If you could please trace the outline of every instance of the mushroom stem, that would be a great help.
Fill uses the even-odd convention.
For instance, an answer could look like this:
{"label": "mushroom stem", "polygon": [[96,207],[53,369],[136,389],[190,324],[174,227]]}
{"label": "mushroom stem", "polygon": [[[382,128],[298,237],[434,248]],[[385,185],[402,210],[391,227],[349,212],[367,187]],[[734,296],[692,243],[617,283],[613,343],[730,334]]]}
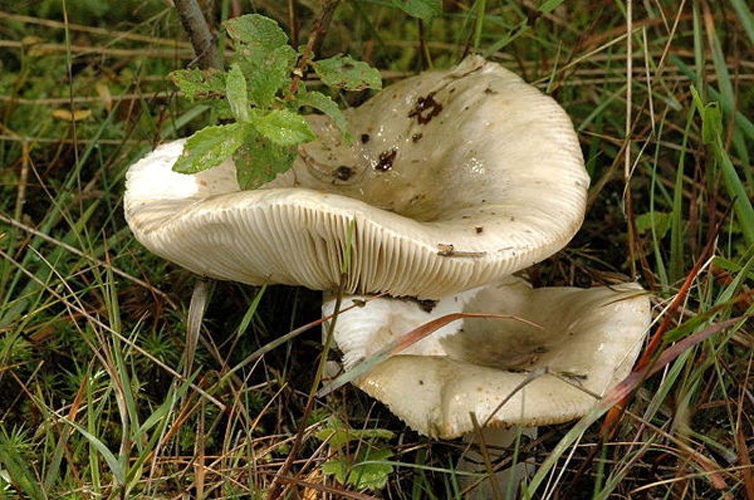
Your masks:
{"label": "mushroom stem", "polygon": [[[511,499],[518,498],[519,485],[535,471],[535,464],[518,460],[518,448],[522,435],[533,440],[537,435],[537,427],[514,426],[509,428],[497,427],[481,427],[464,435],[463,438],[469,445],[457,464],[457,471],[485,475],[482,477],[464,474],[460,476],[460,484],[466,500]],[[510,465],[501,469],[498,464],[509,457],[513,453]]]}

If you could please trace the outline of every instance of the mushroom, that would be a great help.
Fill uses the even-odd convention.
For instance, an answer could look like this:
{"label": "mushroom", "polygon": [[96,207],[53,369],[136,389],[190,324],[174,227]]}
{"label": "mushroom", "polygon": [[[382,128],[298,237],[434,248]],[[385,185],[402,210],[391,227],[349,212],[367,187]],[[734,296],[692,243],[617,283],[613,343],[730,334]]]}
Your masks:
{"label": "mushroom", "polygon": [[553,100],[497,64],[472,55],[452,70],[423,73],[390,86],[360,107],[346,111],[353,143],[348,143],[329,120],[319,115],[309,118],[319,140],[301,146],[292,169],[256,191],[240,191],[232,161],[191,176],[170,170],[186,144],[182,140],[162,145],[128,170],[124,204],[126,218],[136,238],[153,252],[203,276],[252,284],[286,284],[331,291],[340,285],[344,262],[349,262],[344,289],[346,293],[377,293],[433,299],[479,286],[539,262],[563,247],[581,225],[589,180],[571,120]]}
{"label": "mushroom", "polygon": [[[416,301],[394,298],[349,297],[364,305],[337,316],[333,337],[341,351],[346,372],[403,335],[431,321],[453,313],[504,313],[538,324],[541,329],[524,322],[493,318],[471,317],[446,325],[377,365],[353,381],[361,389],[384,404],[396,415],[421,434],[448,439],[472,433],[480,427],[513,430],[500,433],[490,429],[485,437],[507,446],[516,434],[516,427],[531,427],[566,422],[583,416],[608,389],[629,374],[651,320],[649,298],[638,285],[630,284],[584,289],[561,287],[533,289],[523,279],[508,277],[499,282],[441,298],[431,310]],[[331,299],[322,306],[324,315],[333,314],[335,301]]]}
{"label": "mushroom", "polygon": [[[474,413],[478,421],[493,426],[536,426],[566,422],[582,416],[607,389],[628,374],[638,352],[649,322],[649,301],[640,286],[628,284],[587,289],[559,287],[533,289],[524,280],[510,277],[498,284],[484,286],[440,299],[431,311],[414,300],[387,297],[368,300],[366,296],[351,296],[350,300],[364,301],[364,305],[339,315],[334,328],[335,341],[343,353],[344,368],[351,369],[359,360],[366,359],[400,336],[428,322],[456,312],[494,313],[508,314],[539,324],[540,328],[519,321],[473,317],[447,325],[379,364],[357,380],[360,388],[385,404],[412,428],[425,435],[443,438],[455,438],[473,429],[469,413]],[[334,299],[323,305],[323,315],[333,314]],[[501,399],[509,396],[508,403],[497,409]]]}
{"label": "mushroom", "polygon": [[[572,308],[590,309],[572,292],[530,291],[519,283],[483,287],[543,260],[562,248],[582,225],[589,180],[572,122],[556,102],[497,64],[472,55],[450,70],[423,73],[390,86],[360,107],[345,112],[353,142],[348,142],[325,116],[308,117],[318,140],[302,145],[291,169],[255,191],[240,190],[233,160],[191,176],[171,171],[186,142],[165,143],[128,170],[124,201],[125,217],[136,238],[153,252],[203,276],[252,284],[285,284],[352,294],[387,293],[394,297],[371,302],[364,310],[370,317],[360,324],[370,342],[344,334],[359,313],[344,314],[338,324],[338,342],[349,360],[368,356],[369,343],[400,334],[425,316],[408,312],[403,327],[382,319],[378,307],[416,309],[419,300],[439,299],[431,315],[463,306],[485,308],[490,304],[520,312],[531,299],[538,304],[531,312],[550,307],[571,315],[561,303],[573,300]],[[616,376],[589,372],[593,365],[579,357],[551,360],[558,342],[533,330],[493,329],[483,321],[464,320],[463,335],[451,326],[379,365],[357,382],[365,391],[384,401],[408,424],[424,434],[449,438],[469,431],[469,411],[497,426],[522,424],[537,425],[576,418],[594,398],[560,379],[573,372],[572,382],[599,394]],[[500,411],[492,411],[501,394],[543,365],[551,369],[512,397]],[[585,320],[571,316],[575,325],[589,326],[601,314],[617,314],[622,305],[595,307]],[[624,295],[605,292],[582,292],[596,304]],[[405,374],[414,386],[410,391],[388,376],[393,369]],[[561,401],[559,417],[536,410],[553,401]],[[492,347],[488,357],[476,348],[480,341]],[[611,342],[605,340],[605,352],[615,357]],[[476,394],[478,398],[445,397],[454,394]],[[410,399],[394,399],[396,394],[411,393]],[[546,316],[562,326],[563,317]],[[558,393],[550,396],[546,390],[558,386]],[[488,366],[502,362],[505,370]],[[626,367],[632,358],[624,352]],[[627,299],[614,304],[634,303]]]}

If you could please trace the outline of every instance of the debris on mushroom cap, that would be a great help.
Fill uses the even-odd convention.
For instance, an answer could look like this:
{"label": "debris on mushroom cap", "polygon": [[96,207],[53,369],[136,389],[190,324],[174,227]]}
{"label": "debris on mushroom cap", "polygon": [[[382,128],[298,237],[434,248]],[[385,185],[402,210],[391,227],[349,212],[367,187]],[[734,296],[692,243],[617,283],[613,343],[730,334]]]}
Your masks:
{"label": "debris on mushroom cap", "polygon": [[354,142],[349,145],[323,116],[309,118],[319,140],[302,146],[292,169],[257,191],[239,191],[232,162],[189,177],[170,170],[183,148],[182,140],[161,146],[128,170],[124,205],[127,220],[137,239],[153,252],[204,276],[254,284],[275,283],[305,286],[316,290],[337,288],[345,260],[349,263],[345,291],[353,293],[388,292],[396,296],[434,298],[476,287],[541,261],[563,247],[578,229],[583,219],[588,182],[579,144],[570,119],[553,100],[497,64],[472,55],[450,71],[424,73],[388,87],[364,105],[346,112]]}
{"label": "debris on mushroom cap", "polygon": [[[422,434],[444,438],[457,437],[473,429],[472,412],[480,424],[492,426],[537,426],[564,422],[583,416],[608,389],[629,374],[650,323],[650,302],[640,286],[634,284],[586,289],[561,287],[533,289],[523,280],[508,277],[502,284],[485,286],[456,295],[442,298],[431,312],[422,311],[415,302],[391,298],[368,300],[364,306],[339,314],[335,326],[335,341],[343,352],[346,369],[377,351],[387,343],[432,320],[453,312],[476,312],[508,314],[540,324],[541,330],[515,320],[471,318],[450,324],[379,364],[354,381],[358,387],[385,404],[411,427]],[[323,305],[324,315],[333,312],[334,300]]]}

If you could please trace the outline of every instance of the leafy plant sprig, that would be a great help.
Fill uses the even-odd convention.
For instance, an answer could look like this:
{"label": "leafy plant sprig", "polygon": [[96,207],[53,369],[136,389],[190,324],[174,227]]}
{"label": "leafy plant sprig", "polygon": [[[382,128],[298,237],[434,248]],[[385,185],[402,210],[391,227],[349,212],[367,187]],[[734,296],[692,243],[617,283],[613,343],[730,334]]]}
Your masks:
{"label": "leafy plant sprig", "polygon": [[322,464],[322,471],[325,475],[332,476],[341,484],[353,486],[358,490],[369,489],[378,490],[384,488],[390,475],[395,470],[393,465],[388,459],[394,455],[385,441],[395,437],[391,431],[383,429],[353,429],[338,418],[332,417],[327,426],[316,433],[316,437],[323,441],[328,443],[333,451],[332,457]]}
{"label": "leafy plant sprig", "polygon": [[316,61],[306,60],[303,68],[297,66],[303,56],[302,50],[296,50],[288,42],[288,37],[274,20],[257,14],[251,14],[232,19],[223,24],[234,45],[235,57],[227,71],[190,69],[179,70],[171,73],[170,78],[189,100],[213,100],[220,117],[234,120],[230,123],[210,126],[198,131],[187,140],[183,153],[172,169],[177,172],[191,174],[215,167],[232,156],[235,163],[239,185],[243,189],[253,189],[269,181],[292,165],[299,145],[315,139],[315,134],[299,110],[305,107],[313,108],[327,115],[348,139],[347,122],[337,103],[325,93],[307,89],[300,79],[306,67],[310,67],[326,86],[339,90],[381,89],[380,72],[364,63],[343,55]]}

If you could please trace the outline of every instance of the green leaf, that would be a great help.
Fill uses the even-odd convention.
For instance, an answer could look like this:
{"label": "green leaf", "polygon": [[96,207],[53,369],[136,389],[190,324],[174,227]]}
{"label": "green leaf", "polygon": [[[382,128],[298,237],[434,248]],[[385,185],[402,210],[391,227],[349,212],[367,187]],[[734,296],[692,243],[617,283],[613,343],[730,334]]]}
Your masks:
{"label": "green leaf", "polygon": [[702,138],[704,144],[711,144],[715,142],[718,137],[721,137],[723,131],[722,118],[722,113],[717,102],[713,101],[706,104],[703,110],[702,127]]}
{"label": "green leaf", "polygon": [[292,71],[298,55],[293,48],[288,45],[282,45],[262,54],[247,58],[240,63],[249,85],[249,95],[252,101],[256,106],[264,108],[270,107],[279,91],[290,84]]}
{"label": "green leaf", "polygon": [[754,245],[754,208],[743,182],[740,177],[723,144],[723,135],[722,114],[716,102],[705,103],[696,88],[692,85],[691,90],[693,102],[702,120],[702,139],[704,144],[710,145],[721,170],[723,182],[729,195],[733,201],[733,209],[744,237],[747,246]]}
{"label": "green leaf", "polygon": [[722,143],[722,137],[718,136],[714,149],[715,154],[719,162],[724,184],[729,195],[733,202],[733,209],[737,219],[741,231],[743,235],[746,246],[751,248],[754,244],[754,206],[747,192],[744,184]]}
{"label": "green leaf", "polygon": [[359,441],[381,439],[393,439],[394,433],[385,429],[354,429],[338,418],[329,418],[328,425],[315,433],[316,437],[324,442],[325,441],[334,449],[342,449],[348,444],[352,442]]}
{"label": "green leaf", "polygon": [[237,121],[244,123],[249,121],[249,106],[246,79],[238,64],[234,62],[227,74],[226,83],[226,96],[232,112]]}
{"label": "green leaf", "polygon": [[393,452],[389,449],[385,449],[366,446],[360,448],[356,458],[357,462],[352,468],[348,478],[348,483],[358,489],[372,489],[376,490],[384,488],[390,475],[394,470],[394,466],[387,460],[393,456]]}
{"label": "green leaf", "polygon": [[171,72],[168,77],[179,89],[187,98],[193,101],[198,99],[219,98],[223,96],[225,91],[225,73],[215,69],[202,70],[196,69],[183,69]]}
{"label": "green leaf", "polygon": [[349,470],[349,464],[345,457],[339,457],[334,459],[329,460],[322,464],[322,472],[326,475],[334,476],[337,482],[341,484],[346,484],[347,475]]}
{"label": "green leaf", "polygon": [[672,221],[672,214],[661,212],[654,211],[656,212],[645,213],[637,216],[635,221],[637,230],[640,234],[645,234],[653,230],[654,230],[658,239],[662,239],[670,229]]}
{"label": "green leaf", "polygon": [[442,0],[393,0],[393,4],[411,16],[417,18],[427,21],[438,15],[442,14]]}
{"label": "green leaf", "polygon": [[307,106],[322,112],[330,118],[339,130],[346,138],[350,142],[352,141],[348,127],[348,123],[343,112],[340,109],[335,101],[328,96],[316,91],[301,92],[297,97],[297,101],[298,107]]}
{"label": "green leaf", "polygon": [[246,45],[252,52],[257,51],[267,53],[282,45],[286,45],[288,41],[288,37],[285,33],[275,21],[267,17],[256,14],[250,14],[230,19],[224,23],[224,27],[231,38],[236,42]]}
{"label": "green leaf", "polygon": [[71,420],[64,418],[62,421],[70,425],[76,430],[98,451],[109,467],[115,481],[119,485],[125,484],[126,475],[126,471],[118,456],[111,452],[104,442],[89,432],[82,426]]}
{"label": "green leaf", "polygon": [[239,123],[207,127],[197,132],[187,140],[183,153],[178,159],[173,167],[173,171],[186,174],[193,174],[216,166],[232,155],[243,143],[245,136],[245,127]]}
{"label": "green leaf", "polygon": [[547,0],[536,9],[541,13],[547,14],[551,13],[558,7],[563,4],[565,0]]}
{"label": "green leaf", "polygon": [[738,19],[738,24],[743,28],[749,39],[751,45],[754,45],[754,15],[747,5],[747,0],[731,0],[731,4],[736,11]]}
{"label": "green leaf", "polygon": [[351,91],[363,90],[367,88],[380,89],[382,88],[381,76],[378,70],[370,66],[366,62],[359,61],[347,56],[337,56],[335,57],[314,62],[312,65],[315,71],[324,83],[328,86]]}
{"label": "green leaf", "polygon": [[237,179],[240,187],[245,190],[257,188],[267,182],[271,181],[276,175],[289,169],[296,156],[296,146],[281,146],[274,143],[254,130],[251,125],[246,131],[246,138],[243,144],[233,153],[233,158],[236,165]]}
{"label": "green leaf", "polygon": [[348,444],[355,441],[378,439],[391,439],[395,436],[391,431],[384,429],[353,429],[347,426],[338,420],[336,420],[327,427],[320,430],[315,434],[317,438],[328,443],[333,448],[338,449],[342,449]]}
{"label": "green leaf", "polygon": [[394,466],[386,460],[393,456],[392,450],[377,448],[364,444],[359,450],[352,462],[349,457],[343,456],[325,462],[322,466],[322,472],[327,475],[332,475],[340,484],[347,484],[359,490],[368,489],[382,489],[386,484],[390,474],[394,471]]}
{"label": "green leaf", "polygon": [[257,14],[252,14],[232,19],[225,23],[225,27],[228,33],[234,41],[239,63],[248,83],[249,95],[254,105],[264,108],[270,107],[277,92],[291,81],[291,72],[296,62],[298,55],[294,49],[288,44],[288,37],[274,20]]}
{"label": "green leaf", "polygon": [[302,143],[314,140],[316,137],[305,118],[293,112],[287,110],[280,109],[273,110],[265,114],[258,112],[253,114],[251,122],[257,131],[266,139],[279,146],[296,146]]}
{"label": "green leaf", "polygon": [[722,114],[718,104],[716,101],[705,103],[696,88],[692,85],[691,91],[694,104],[702,120],[702,140],[704,144],[714,144],[721,135],[723,130],[722,123]]}

